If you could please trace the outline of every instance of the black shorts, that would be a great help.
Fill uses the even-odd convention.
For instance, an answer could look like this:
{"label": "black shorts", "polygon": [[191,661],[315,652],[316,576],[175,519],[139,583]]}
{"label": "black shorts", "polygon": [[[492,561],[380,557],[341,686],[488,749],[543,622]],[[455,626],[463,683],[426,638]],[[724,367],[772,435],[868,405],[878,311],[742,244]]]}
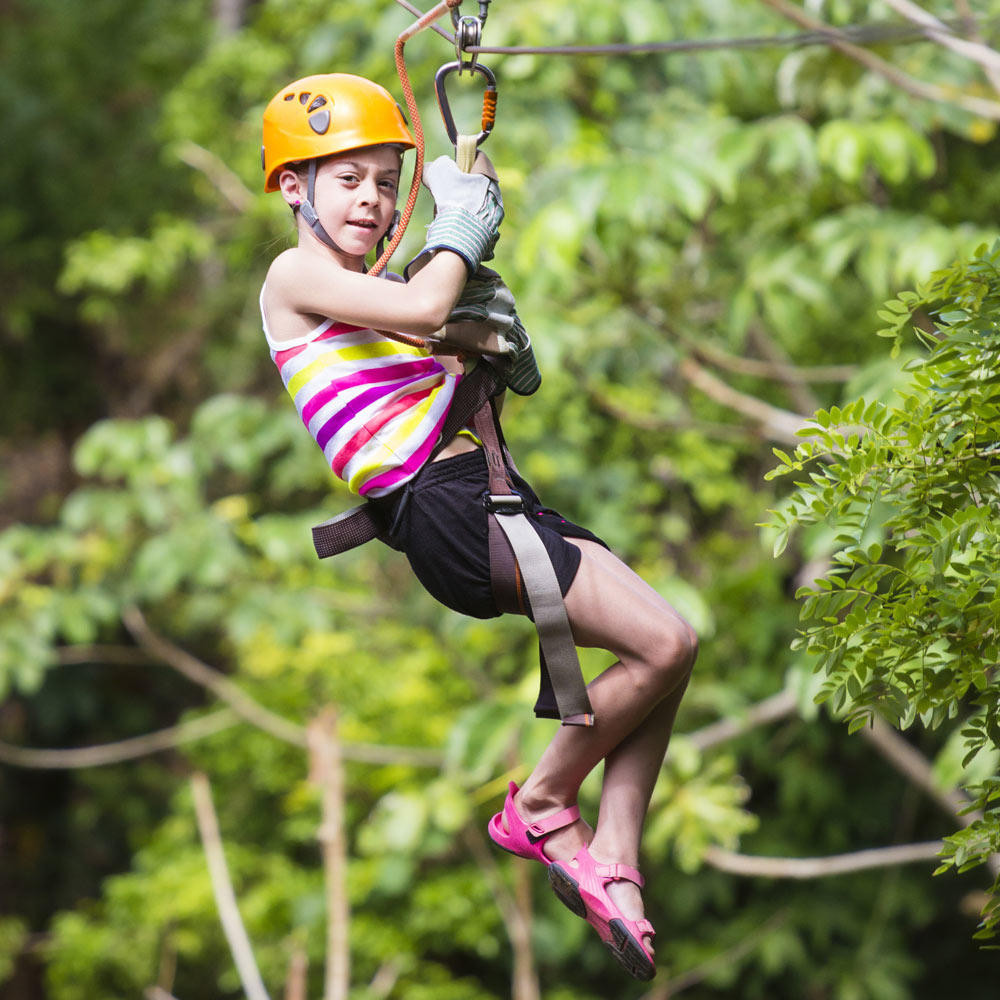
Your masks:
{"label": "black shorts", "polygon": [[[391,526],[387,543],[405,553],[416,576],[429,593],[448,608],[478,618],[498,617],[499,613],[491,589],[487,516],[482,500],[488,491],[488,474],[484,451],[480,449],[426,465],[412,481],[395,493],[378,501]],[[589,539],[607,547],[600,538],[544,506],[526,481],[511,471],[512,487],[523,496],[530,520],[547,550],[564,597],[580,568],[581,552],[567,538]]]}

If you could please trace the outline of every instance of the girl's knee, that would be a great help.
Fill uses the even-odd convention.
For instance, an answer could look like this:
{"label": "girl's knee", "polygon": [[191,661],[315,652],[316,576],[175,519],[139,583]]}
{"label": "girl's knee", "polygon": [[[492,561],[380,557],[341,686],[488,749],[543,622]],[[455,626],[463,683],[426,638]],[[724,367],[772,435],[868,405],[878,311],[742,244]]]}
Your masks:
{"label": "girl's knee", "polygon": [[645,678],[658,694],[666,694],[687,681],[698,653],[698,638],[693,628],[683,619],[670,617],[663,620],[653,639],[644,658]]}
{"label": "girl's knee", "polygon": [[688,655],[688,672],[690,672],[694,665],[698,655],[699,647],[699,642],[697,634],[693,628],[684,620],[682,624],[684,629]]}

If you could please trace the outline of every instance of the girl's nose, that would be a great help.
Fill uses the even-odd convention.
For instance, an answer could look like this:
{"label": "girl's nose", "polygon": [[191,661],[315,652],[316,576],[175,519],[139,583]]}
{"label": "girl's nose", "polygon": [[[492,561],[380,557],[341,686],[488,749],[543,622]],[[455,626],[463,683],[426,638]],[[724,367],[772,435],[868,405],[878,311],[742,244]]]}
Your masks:
{"label": "girl's nose", "polygon": [[376,181],[372,178],[367,178],[359,185],[358,192],[359,202],[366,205],[378,202],[378,190]]}

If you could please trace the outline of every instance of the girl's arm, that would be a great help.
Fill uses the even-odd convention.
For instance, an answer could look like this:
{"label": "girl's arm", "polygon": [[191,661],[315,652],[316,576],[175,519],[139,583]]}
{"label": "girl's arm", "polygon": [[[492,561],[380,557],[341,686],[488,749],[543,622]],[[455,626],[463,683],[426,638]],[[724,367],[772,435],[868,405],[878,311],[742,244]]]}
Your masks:
{"label": "girl's arm", "polygon": [[278,340],[299,336],[302,317],[326,317],[361,327],[390,330],[425,337],[434,335],[443,327],[468,277],[467,265],[459,255],[448,251],[439,251],[407,284],[350,271],[319,253],[297,246],[282,253],[272,264],[267,277],[265,303],[272,334]]}
{"label": "girl's arm", "polygon": [[[439,208],[443,200],[444,211],[430,228],[423,266],[406,285],[347,270],[329,256],[308,244],[284,252],[274,261],[268,273],[264,304],[272,334],[278,340],[295,338],[313,328],[315,317],[325,317],[354,325],[430,337],[443,328],[471,270],[475,270],[479,260],[471,261],[450,248],[478,249],[476,241],[467,227],[474,222],[473,232],[483,241],[498,226],[503,214],[498,189],[493,196],[473,185],[471,189],[453,163],[436,162],[425,168],[424,178]],[[496,173],[488,158],[480,152],[471,172],[487,177],[495,189]],[[438,222],[445,223],[436,243],[430,242],[431,232]],[[456,213],[468,222],[451,222]]]}

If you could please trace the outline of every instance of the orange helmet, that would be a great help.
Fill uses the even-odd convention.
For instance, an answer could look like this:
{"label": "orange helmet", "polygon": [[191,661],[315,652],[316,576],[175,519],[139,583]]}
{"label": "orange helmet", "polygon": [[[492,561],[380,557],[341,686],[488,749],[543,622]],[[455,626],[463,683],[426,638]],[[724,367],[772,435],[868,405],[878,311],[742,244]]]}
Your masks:
{"label": "orange helmet", "polygon": [[278,174],[289,164],[374,145],[391,144],[414,149],[415,144],[401,109],[388,91],[372,81],[351,74],[335,73],[308,76],[284,87],[270,102],[264,112],[262,158],[266,192],[278,190]]}

